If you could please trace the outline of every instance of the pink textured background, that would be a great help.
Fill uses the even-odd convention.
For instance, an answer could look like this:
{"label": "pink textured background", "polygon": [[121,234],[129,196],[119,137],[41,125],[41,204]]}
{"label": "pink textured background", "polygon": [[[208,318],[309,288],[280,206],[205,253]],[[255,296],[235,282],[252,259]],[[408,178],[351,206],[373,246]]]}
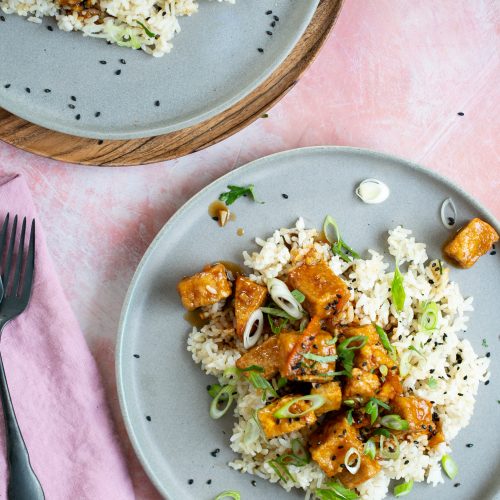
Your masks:
{"label": "pink textured background", "polygon": [[61,280],[101,371],[115,419],[130,461],[138,498],[157,498],[156,494],[136,462],[124,432],[115,391],[114,370],[114,343],[121,305],[134,270],[150,241],[168,218],[192,195],[209,182],[235,167],[267,154],[296,147],[325,144],[359,146],[396,154],[422,164],[450,178],[478,199],[500,218],[500,3],[495,0],[456,1],[346,0],[335,30],[317,59],[294,89],[264,118],[222,143],[182,159],[155,165],[124,169],[76,167],[37,157],[0,142],[0,165],[8,171],[23,173],[31,187],[52,255]]}

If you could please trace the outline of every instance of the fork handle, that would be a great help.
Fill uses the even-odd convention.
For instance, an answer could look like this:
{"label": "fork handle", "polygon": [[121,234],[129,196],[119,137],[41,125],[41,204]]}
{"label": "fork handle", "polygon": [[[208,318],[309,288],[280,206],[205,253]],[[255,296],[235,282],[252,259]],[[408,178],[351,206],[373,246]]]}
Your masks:
{"label": "fork handle", "polygon": [[41,485],[31,466],[28,451],[21,433],[12,403],[6,377],[2,358],[0,353],[0,392],[4,415],[6,432],[7,455],[9,466],[9,476],[7,494],[9,500],[41,500],[45,499],[44,493]]}

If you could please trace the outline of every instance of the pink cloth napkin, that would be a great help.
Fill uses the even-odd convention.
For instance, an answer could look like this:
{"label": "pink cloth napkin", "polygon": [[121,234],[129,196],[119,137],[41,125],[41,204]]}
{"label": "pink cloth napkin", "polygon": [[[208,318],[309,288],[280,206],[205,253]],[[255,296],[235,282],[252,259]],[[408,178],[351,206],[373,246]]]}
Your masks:
{"label": "pink cloth napkin", "polygon": [[[41,224],[37,219],[36,234],[36,271],[32,298],[25,312],[4,328],[0,346],[14,407],[30,456],[32,465],[44,489],[47,500],[91,499],[96,500],[125,500],[134,498],[133,489],[119,442],[115,436],[97,367],[58,280],[48,253]],[[20,176],[0,176],[0,225],[7,212],[30,218],[37,217],[28,187]],[[0,498],[6,498],[7,471],[3,418],[1,414],[0,419]],[[77,262],[67,264],[77,266]],[[67,228],[75,231],[79,228]]]}

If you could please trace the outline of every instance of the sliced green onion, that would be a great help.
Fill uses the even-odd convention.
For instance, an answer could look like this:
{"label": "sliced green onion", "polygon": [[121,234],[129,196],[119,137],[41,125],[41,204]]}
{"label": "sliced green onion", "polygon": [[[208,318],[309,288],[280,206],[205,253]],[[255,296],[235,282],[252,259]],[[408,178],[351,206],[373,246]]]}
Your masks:
{"label": "sliced green onion", "polygon": [[[212,401],[210,407],[210,411],[209,413],[212,419],[218,419],[225,415],[229,409],[233,401],[234,397],[234,392],[236,388],[234,385],[230,384],[221,388],[221,389],[217,394]],[[219,403],[225,403],[223,407],[219,409]]]}
{"label": "sliced green onion", "polygon": [[400,359],[399,372],[402,377],[406,377],[409,373],[411,366],[410,362],[410,358],[411,354],[407,352],[404,352]]}
{"label": "sliced green onion", "polygon": [[313,353],[306,353],[301,355],[306,359],[316,361],[322,363],[331,363],[337,360],[338,356],[334,355],[326,356],[317,355]]}
{"label": "sliced green onion", "polygon": [[411,345],[407,348],[410,350],[415,352],[425,359],[425,355],[414,346],[412,345]]}
{"label": "sliced green onion", "polygon": [[338,336],[336,336],[331,339],[326,340],[325,343],[327,345],[332,345],[336,344],[337,340],[338,340]]}
{"label": "sliced green onion", "polygon": [[400,447],[398,439],[395,435],[390,435],[395,442],[394,451],[390,451],[384,447],[384,443],[386,438],[384,435],[380,435],[379,445],[380,451],[380,456],[386,459],[397,459],[400,455]]}
{"label": "sliced green onion", "polygon": [[378,405],[387,410],[390,410],[390,406],[376,398],[371,398],[368,402],[365,407],[365,413],[371,416],[371,425],[373,425],[376,420],[378,416]]}
{"label": "sliced green onion", "polygon": [[[241,370],[235,366],[231,366],[231,367],[226,368],[223,373],[223,378],[230,379],[233,377],[237,378],[240,374],[240,371],[244,371],[242,370]],[[245,369],[245,371],[248,371],[252,369],[252,367],[248,367],[250,368]]]}
{"label": "sliced green onion", "polygon": [[427,381],[427,386],[428,384],[429,388],[434,389],[437,387],[438,383],[438,382],[434,377],[430,377]]}
{"label": "sliced green onion", "polygon": [[305,298],[305,296],[300,290],[296,289],[292,290],[294,291],[291,291],[292,296],[296,299],[296,301],[300,303],[304,302]]}
{"label": "sliced green onion", "polygon": [[249,419],[243,433],[243,442],[245,445],[249,445],[253,443],[257,440],[260,435],[261,431],[259,424],[253,419]]}
{"label": "sliced green onion", "polygon": [[279,396],[276,391],[268,381],[258,373],[254,371],[250,371],[248,379],[250,383],[254,386],[254,388],[262,390],[262,400],[264,401],[267,399],[268,393],[275,397]]}
{"label": "sliced green onion", "polygon": [[278,380],[277,385],[277,389],[281,389],[282,388],[287,384],[288,380],[286,377],[280,377]]}
{"label": "sliced green onion", "polygon": [[280,317],[289,320],[295,320],[291,316],[284,311],[280,309],[272,307],[261,307],[260,310],[264,313],[268,314],[271,316]]}
{"label": "sliced green onion", "polygon": [[437,327],[439,316],[439,310],[438,305],[434,302],[426,302],[420,319],[419,324],[420,328],[426,332],[430,332],[436,329]]}
{"label": "sliced green onion", "polygon": [[[344,464],[346,468],[351,474],[355,474],[359,471],[361,464],[361,456],[359,451],[355,447],[351,447],[347,452],[344,458]],[[355,464],[351,465],[351,459],[354,455],[356,458]]]}
{"label": "sliced green onion", "polygon": [[396,264],[394,276],[391,286],[391,290],[392,300],[395,306],[397,311],[400,312],[404,309],[404,306],[406,295],[404,288],[404,279],[399,269],[397,261]]}
{"label": "sliced green onion", "polygon": [[351,408],[351,409],[347,411],[347,414],[346,419],[348,424],[351,425],[353,424],[353,408]]}
{"label": "sliced green onion", "polygon": [[363,453],[368,456],[372,459],[375,459],[376,453],[376,447],[375,442],[371,439],[369,439],[365,444],[364,451]]}
{"label": "sliced green onion", "polygon": [[450,479],[454,479],[458,473],[458,467],[456,463],[451,457],[450,455],[443,455],[441,461],[443,469]]}
{"label": "sliced green onion", "polygon": [[325,483],[323,488],[316,489],[314,493],[321,500],[357,500],[359,497],[355,491],[346,488],[337,480]]}
{"label": "sliced green onion", "polygon": [[[338,350],[341,351],[347,351],[360,349],[365,345],[367,341],[367,337],[362,335],[358,335],[360,336],[354,336],[349,338],[345,340],[340,344],[339,343]],[[360,344],[358,345],[351,346],[349,345],[353,342],[358,342],[359,340]]]}
{"label": "sliced green onion", "polygon": [[243,334],[243,344],[245,349],[249,349],[256,345],[263,332],[264,322],[264,317],[263,313],[260,309],[256,309],[258,310],[253,311],[247,321],[245,327]]}
{"label": "sliced green onion", "polygon": [[382,364],[381,366],[380,364],[379,370],[382,376],[385,377],[387,376],[388,372],[388,367],[386,365]]}
{"label": "sliced green onion", "polygon": [[[323,232],[326,238],[331,245],[332,252],[342,258],[346,262],[351,262],[355,258],[359,259],[360,258],[359,254],[352,249],[349,245],[342,240],[338,226],[335,220],[329,215],[327,215],[324,221],[323,228]],[[335,232],[335,239],[328,235],[330,225],[332,226]]]}
{"label": "sliced green onion", "polygon": [[273,333],[274,334],[279,334],[288,323],[288,319],[281,319],[277,325],[275,321],[273,318],[270,314],[267,314],[268,321],[270,326]]}
{"label": "sliced green onion", "polygon": [[304,316],[304,311],[302,307],[292,294],[284,282],[276,278],[272,278],[267,281],[268,290],[274,302],[290,316],[295,319],[300,319]]}
{"label": "sliced green onion", "polygon": [[392,435],[391,434],[387,429],[381,428],[377,428],[373,433],[374,436],[380,435],[385,437],[388,438]]}
{"label": "sliced green onion", "polygon": [[299,439],[293,439],[291,443],[292,452],[294,456],[295,457],[299,459],[303,462],[303,465],[310,463],[311,458],[309,453],[308,451],[303,444]]}
{"label": "sliced green onion", "polygon": [[381,417],[380,421],[381,425],[387,428],[395,430],[409,430],[409,425],[407,421],[403,419],[398,415],[393,414],[392,415],[388,415]]}
{"label": "sliced green onion", "polygon": [[392,359],[395,360],[397,356],[396,351],[394,347],[390,342],[387,333],[380,326],[376,325],[375,326],[376,330],[380,338],[381,342],[383,346],[389,354]]}
{"label": "sliced green onion", "polygon": [[212,384],[207,387],[207,390],[209,394],[212,398],[215,398],[220,391],[222,387],[220,384]]}
{"label": "sliced green onion", "polygon": [[156,34],[151,31],[146,25],[139,21],[136,21],[144,30],[147,36],[151,38],[155,38],[156,36]]}
{"label": "sliced green onion", "polygon": [[352,399],[347,399],[349,400],[344,400],[343,403],[344,405],[349,406],[351,407],[355,405],[355,401]]}
{"label": "sliced green onion", "polygon": [[408,495],[412,489],[414,483],[413,479],[409,481],[404,483],[398,484],[400,485],[395,486],[394,491],[394,495],[397,497]]}
{"label": "sliced green onion", "polygon": [[[243,372],[259,372],[261,373],[265,371],[264,368],[258,365],[251,365],[245,368],[239,369],[236,366],[236,373]],[[224,373],[225,375],[226,371],[227,371],[231,369],[231,367],[227,369],[226,369]]]}
{"label": "sliced green onion", "polygon": [[[297,418],[305,415],[312,411],[314,411],[321,407],[327,401],[324,397],[318,394],[314,394],[310,395],[300,396],[294,398],[277,409],[274,413],[274,418]],[[302,412],[298,413],[292,413],[289,408],[300,401],[307,401],[311,403],[308,409]]]}
{"label": "sliced green onion", "polygon": [[323,373],[316,373],[315,376],[328,378],[332,378],[336,376],[347,375],[348,375],[346,371],[344,370],[340,370],[342,371],[330,371]]}
{"label": "sliced green onion", "polygon": [[276,473],[281,481],[286,482],[289,480],[295,481],[295,479],[288,469],[286,465],[278,459],[268,461],[268,463],[271,467]]}

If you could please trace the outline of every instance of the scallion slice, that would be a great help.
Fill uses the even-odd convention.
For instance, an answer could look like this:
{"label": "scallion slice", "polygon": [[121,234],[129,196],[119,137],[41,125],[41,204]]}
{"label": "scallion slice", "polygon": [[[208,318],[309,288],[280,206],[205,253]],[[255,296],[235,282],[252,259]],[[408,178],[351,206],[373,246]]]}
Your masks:
{"label": "scallion slice", "polygon": [[305,298],[305,296],[300,290],[296,289],[292,290],[294,291],[291,291],[292,296],[300,303],[304,302]]}
{"label": "scallion slice", "polygon": [[398,415],[393,414],[391,415],[386,415],[380,418],[381,425],[387,428],[394,430],[409,430],[409,425],[407,421],[403,419]]}
{"label": "scallion slice", "polygon": [[335,355],[325,356],[317,355],[313,353],[306,353],[301,355],[306,359],[316,361],[322,363],[331,363],[335,361],[339,357]]}
{"label": "scallion slice", "polygon": [[303,444],[299,439],[293,439],[291,443],[292,452],[292,456],[294,457],[297,464],[293,464],[295,465],[299,464],[298,466],[309,464],[311,459],[310,455],[308,451]]}
{"label": "scallion slice", "polygon": [[396,351],[394,347],[390,342],[387,334],[384,329],[377,325],[375,325],[375,327],[380,339],[383,346],[389,354],[392,359],[395,360],[397,356]]}
{"label": "scallion slice", "polygon": [[245,445],[249,445],[255,442],[258,438],[261,432],[260,426],[254,419],[250,419],[247,423],[243,433],[243,442]]}
{"label": "scallion slice", "polygon": [[395,442],[395,446],[393,446],[394,450],[392,452],[385,447],[384,448],[385,439],[390,439],[384,435],[380,435],[379,445],[380,451],[380,456],[386,459],[397,459],[400,455],[400,447],[398,439],[395,435],[389,435]]}
{"label": "scallion slice", "polygon": [[[321,407],[326,401],[324,397],[318,394],[311,394],[313,395],[308,395],[296,397],[291,400],[278,408],[274,413],[274,418],[297,418],[303,416],[312,411],[314,411]],[[290,411],[290,407],[300,401],[307,401],[311,403],[309,407],[306,410],[299,413],[293,413]]]}
{"label": "scallion slice", "polygon": [[[347,470],[352,474],[356,474],[360,468],[361,464],[361,456],[359,451],[355,447],[351,447],[347,452],[344,458],[344,464]],[[355,456],[355,461],[353,465],[351,465],[351,458]]]}
{"label": "scallion slice", "polygon": [[[214,419],[218,419],[225,415],[229,409],[232,403],[234,398],[234,393],[236,388],[233,384],[229,384],[221,388],[221,389],[214,398],[211,403],[210,408],[210,416]],[[225,403],[220,409],[219,407],[220,403]]]}
{"label": "scallion slice", "polygon": [[375,459],[376,453],[376,447],[375,442],[371,439],[369,439],[365,444],[364,451],[363,453],[368,456],[372,459]]}
{"label": "scallion slice", "polygon": [[397,497],[408,495],[412,489],[414,483],[413,479],[409,481],[395,486],[394,491],[394,495]]}
{"label": "scallion slice", "polygon": [[[353,258],[359,259],[360,257],[358,253],[356,252],[348,245],[342,240],[338,226],[335,220],[329,215],[324,220],[323,228],[323,232],[326,238],[331,245],[332,252],[337,255],[343,260],[348,263],[355,259]],[[335,239],[329,235],[329,227],[332,226],[335,232]]]}
{"label": "scallion slice", "polygon": [[452,458],[451,456],[446,454],[442,456],[441,462],[443,469],[450,479],[454,479],[458,473],[458,467],[456,463]]}
{"label": "scallion slice", "polygon": [[321,500],[355,500],[359,498],[355,491],[349,489],[344,487],[338,480],[330,481],[323,484],[322,488],[314,490],[315,495]]}
{"label": "scallion slice", "polygon": [[253,311],[247,321],[243,334],[243,344],[245,349],[249,349],[255,345],[258,341],[262,334],[263,330],[264,322],[264,318],[262,310],[258,309]]}
{"label": "scallion slice", "polygon": [[[360,336],[355,336],[348,338],[339,344],[339,345],[337,349],[340,351],[348,351],[360,349],[365,345],[367,341],[367,337],[362,335],[358,335]],[[350,344],[354,342],[358,342],[360,343],[352,346]]]}
{"label": "scallion slice", "polygon": [[430,332],[434,331],[437,327],[439,315],[439,310],[438,305],[434,302],[430,301],[425,303],[424,308],[422,314],[420,318],[419,325],[422,330],[426,332]]}
{"label": "scallion slice", "polygon": [[304,310],[300,304],[292,294],[284,282],[276,278],[271,278],[267,283],[268,290],[274,302],[290,316],[294,319],[301,319],[304,314]]}
{"label": "scallion slice", "polygon": [[225,499],[230,498],[234,500],[241,500],[241,496],[239,492],[235,490],[226,490],[228,491],[224,491],[214,498],[214,500],[223,500]]}
{"label": "scallion slice", "polygon": [[404,288],[404,280],[403,276],[400,271],[396,260],[396,263],[393,280],[391,286],[391,291],[392,301],[394,304],[397,312],[402,312],[404,308],[405,298],[406,300],[406,294]]}

